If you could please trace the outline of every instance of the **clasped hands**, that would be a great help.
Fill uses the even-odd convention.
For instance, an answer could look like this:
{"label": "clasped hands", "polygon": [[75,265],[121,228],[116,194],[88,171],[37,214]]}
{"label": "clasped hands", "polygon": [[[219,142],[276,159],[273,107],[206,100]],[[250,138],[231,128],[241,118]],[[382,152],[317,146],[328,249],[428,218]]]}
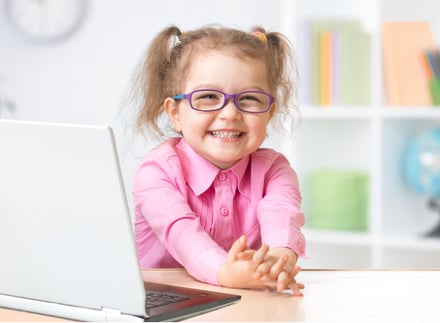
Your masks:
{"label": "clasped hands", "polygon": [[299,296],[303,295],[301,291],[305,285],[296,282],[296,275],[300,272],[301,268],[296,265],[297,255],[288,248],[279,248],[269,249],[268,245],[263,245],[257,250],[250,249],[247,245],[246,236],[241,236],[230,248],[226,262],[220,268],[218,274],[218,279],[220,284],[225,287],[236,288],[267,289],[281,291],[288,289],[292,290],[294,295]]}

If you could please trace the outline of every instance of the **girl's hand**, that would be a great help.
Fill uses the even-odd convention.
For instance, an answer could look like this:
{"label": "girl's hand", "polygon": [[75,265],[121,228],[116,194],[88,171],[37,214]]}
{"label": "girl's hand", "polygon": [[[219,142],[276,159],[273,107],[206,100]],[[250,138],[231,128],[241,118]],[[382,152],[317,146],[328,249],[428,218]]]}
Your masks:
{"label": "girl's hand", "polygon": [[242,236],[232,246],[228,253],[227,261],[220,267],[218,274],[218,280],[221,285],[226,287],[237,288],[268,289],[277,289],[277,279],[267,276],[263,278],[257,274],[257,268],[268,259],[267,256],[269,249],[268,245],[263,245],[257,250],[248,249],[246,241],[246,237]]}
{"label": "girl's hand", "polygon": [[301,290],[304,289],[304,284],[296,282],[296,276],[301,270],[300,266],[295,266],[293,270],[292,270],[290,274],[284,271],[278,276],[278,283],[277,287],[278,291],[282,291],[286,289],[288,289],[292,290],[293,294],[296,296],[303,296],[303,294]]}
{"label": "girl's hand", "polygon": [[[264,281],[268,281],[275,280],[277,283],[275,288],[279,291],[283,291],[286,289],[291,289],[295,295],[299,296],[303,295],[301,291],[304,287],[304,285],[296,282],[296,275],[300,272],[301,268],[296,265],[297,255],[288,248],[275,248],[268,251],[265,259],[260,264],[256,270],[254,278],[263,280]],[[253,250],[248,249],[241,252],[238,256],[239,259],[250,259],[253,255]]]}
{"label": "girl's hand", "polygon": [[277,277],[277,290],[282,291],[288,288],[293,291],[294,295],[301,296],[303,295],[301,291],[304,287],[304,285],[296,282],[296,275],[300,272],[301,268],[298,266],[296,266],[297,256],[291,249],[283,247],[285,248],[274,248],[270,250],[267,254],[268,257],[272,257],[278,260],[276,264],[272,266],[267,274],[273,277]]}

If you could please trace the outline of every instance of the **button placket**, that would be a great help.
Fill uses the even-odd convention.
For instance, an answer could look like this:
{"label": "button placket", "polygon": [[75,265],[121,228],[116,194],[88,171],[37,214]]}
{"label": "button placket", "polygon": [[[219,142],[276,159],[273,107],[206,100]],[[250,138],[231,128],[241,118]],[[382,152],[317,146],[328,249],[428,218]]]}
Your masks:
{"label": "button placket", "polygon": [[213,225],[211,227],[211,233],[216,242],[223,246],[229,246],[233,243],[235,234],[234,221],[232,213],[235,193],[236,189],[236,184],[230,174],[226,172],[220,172],[217,176],[217,178],[214,184],[215,195],[214,213]]}

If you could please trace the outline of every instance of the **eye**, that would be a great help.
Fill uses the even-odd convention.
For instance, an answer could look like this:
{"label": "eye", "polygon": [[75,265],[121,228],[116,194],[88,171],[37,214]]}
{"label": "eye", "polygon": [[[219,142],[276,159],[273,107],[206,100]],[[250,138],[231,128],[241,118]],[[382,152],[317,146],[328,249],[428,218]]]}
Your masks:
{"label": "eye", "polygon": [[193,94],[193,100],[200,101],[215,101],[217,102],[221,100],[222,98],[222,94],[220,93],[209,91],[201,91]]}
{"label": "eye", "polygon": [[244,103],[249,102],[249,103],[253,102],[256,103],[260,103],[264,101],[264,96],[260,94],[256,93],[245,93],[239,97],[239,101]]}
{"label": "eye", "polygon": [[244,95],[246,96],[242,96],[240,97],[240,101],[244,100],[255,101],[261,101],[257,96],[251,95]]}

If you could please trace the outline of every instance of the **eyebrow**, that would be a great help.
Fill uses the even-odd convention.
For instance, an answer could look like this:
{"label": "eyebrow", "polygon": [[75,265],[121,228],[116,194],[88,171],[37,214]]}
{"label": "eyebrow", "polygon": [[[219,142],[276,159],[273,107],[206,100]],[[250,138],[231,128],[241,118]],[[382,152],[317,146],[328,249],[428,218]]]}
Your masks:
{"label": "eyebrow", "polygon": [[[202,85],[195,86],[191,91],[202,89],[211,89],[220,90],[224,92],[225,91],[224,88],[211,84],[200,84]],[[265,92],[269,92],[270,90],[262,88],[263,87],[257,86],[252,86],[248,87],[245,87],[240,90],[239,90],[235,93],[243,92],[241,91],[256,90]]]}

